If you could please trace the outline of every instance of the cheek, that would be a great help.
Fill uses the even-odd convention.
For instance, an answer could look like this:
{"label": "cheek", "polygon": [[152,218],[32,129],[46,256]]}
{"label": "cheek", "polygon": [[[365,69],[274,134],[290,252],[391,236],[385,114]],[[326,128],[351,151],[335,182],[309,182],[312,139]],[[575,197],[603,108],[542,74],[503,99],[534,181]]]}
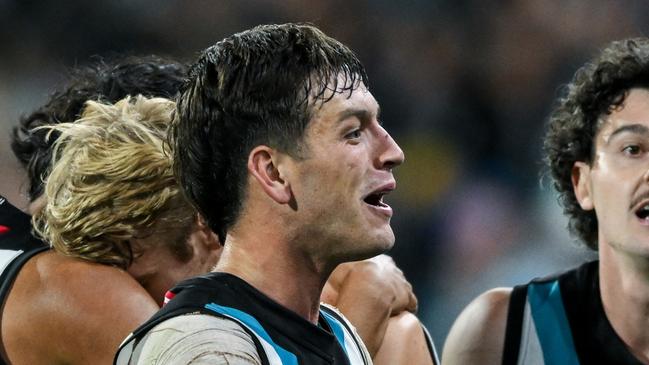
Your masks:
{"label": "cheek", "polygon": [[150,264],[143,258],[141,257],[134,260],[132,264],[126,269],[127,273],[135,279],[138,280],[143,276],[150,272]]}
{"label": "cheek", "polygon": [[197,267],[198,263],[191,261],[184,263],[174,259],[173,264],[172,264],[165,267],[163,273],[165,280],[166,284],[172,286],[181,281],[193,275],[192,269]]}
{"label": "cheek", "polygon": [[348,178],[352,184],[359,182],[361,180],[362,176],[363,169],[361,165],[358,161],[351,161],[346,164],[347,170],[345,171]]}
{"label": "cheek", "polygon": [[184,263],[169,255],[166,260],[162,260],[156,269],[157,273],[155,277],[156,287],[160,291],[165,292],[179,282],[191,276],[190,269],[193,267],[192,262]]}
{"label": "cheek", "polygon": [[347,177],[346,176],[347,186],[348,190],[353,194],[360,194],[362,189],[366,183],[366,170],[362,163],[356,162],[351,162],[346,166],[348,166]]}
{"label": "cheek", "polygon": [[301,202],[310,206],[313,204],[321,208],[324,205],[331,205],[338,206],[341,204],[348,204],[350,198],[354,198],[358,197],[364,174],[363,165],[358,157],[354,155],[349,151],[343,149],[338,153],[333,153],[327,158],[304,167],[299,176],[299,184],[295,186],[295,191],[298,202],[298,207]]}
{"label": "cheek", "polygon": [[344,175],[344,178],[351,184],[355,184],[362,180],[362,178],[367,170],[367,165],[370,163],[365,150],[357,149],[356,150],[346,151],[347,153],[339,157],[340,164],[340,168],[334,170],[340,175]]}
{"label": "cheek", "polygon": [[159,273],[156,277],[146,289],[152,296],[157,302],[161,302],[164,298],[165,293],[175,285],[179,280],[175,280],[174,274],[166,272],[168,273]]}
{"label": "cheek", "polygon": [[627,175],[618,172],[615,174],[598,174],[593,180],[591,184],[593,203],[598,214],[604,214],[608,211],[616,211],[618,208],[625,209],[625,203],[631,199],[633,194],[633,189],[637,180]]}

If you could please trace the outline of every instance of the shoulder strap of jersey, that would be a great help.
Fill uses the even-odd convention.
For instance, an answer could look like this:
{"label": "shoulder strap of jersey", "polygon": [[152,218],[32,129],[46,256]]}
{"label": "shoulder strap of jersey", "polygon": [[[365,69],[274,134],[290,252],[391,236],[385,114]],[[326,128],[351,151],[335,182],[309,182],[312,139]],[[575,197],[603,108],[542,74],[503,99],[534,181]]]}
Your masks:
{"label": "shoulder strap of jersey", "polygon": [[128,336],[122,343],[119,348],[114,360],[114,365],[123,365],[132,364],[133,356],[137,351],[137,347],[148,331],[165,320],[178,316],[194,313],[198,313],[210,315],[233,320],[249,335],[255,345],[259,356],[263,365],[286,365],[291,363],[271,361],[265,348],[258,338],[260,338],[256,333],[236,319],[207,310],[194,310],[188,307],[186,311],[181,310],[174,312],[169,312],[164,316],[158,317],[155,321],[147,322],[145,326],[139,328]]}
{"label": "shoulder strap of jersey", "polygon": [[182,289],[192,286],[195,280],[200,280],[200,278],[187,280],[187,281],[173,289],[172,297],[175,299],[167,302],[164,307],[145,323],[132,332],[121,344],[114,358],[114,365],[124,365],[131,364],[134,357],[137,353],[139,343],[151,329],[160,323],[168,319],[179,316],[189,314],[205,314],[233,320],[249,335],[254,343],[263,365],[281,365],[281,362],[270,362],[265,348],[260,341],[260,337],[252,330],[239,321],[218,311],[209,308],[208,304],[211,303],[209,291],[199,290],[192,290],[190,295],[182,295],[190,291],[183,292]]}
{"label": "shoulder strap of jersey", "polygon": [[367,349],[355,328],[342,314],[338,309],[325,303],[321,303],[320,308],[320,314],[327,322],[331,328],[337,340],[346,353],[351,365],[357,365],[372,364],[371,358]]}
{"label": "shoulder strap of jersey", "polygon": [[572,334],[565,310],[558,280],[542,282],[533,282],[529,284],[527,298],[539,341],[543,352],[544,361],[548,364],[555,364],[576,365],[580,364],[575,349]]}
{"label": "shoulder strap of jersey", "polygon": [[433,361],[433,365],[439,365],[440,363],[439,357],[436,350],[432,337],[429,332],[427,328],[422,324],[424,323],[420,323],[421,327],[423,331],[429,352]]}
{"label": "shoulder strap of jersey", "polygon": [[504,347],[503,352],[503,365],[516,365],[518,361],[522,328],[528,285],[521,285],[513,288],[510,298],[508,310]]}

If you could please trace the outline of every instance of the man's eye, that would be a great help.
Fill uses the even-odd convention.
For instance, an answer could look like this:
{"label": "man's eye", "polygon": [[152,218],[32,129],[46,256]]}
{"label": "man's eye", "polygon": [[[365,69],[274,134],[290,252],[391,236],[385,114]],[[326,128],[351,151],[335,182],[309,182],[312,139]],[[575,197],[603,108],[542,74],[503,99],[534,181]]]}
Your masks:
{"label": "man's eye", "polygon": [[361,135],[361,131],[358,129],[351,132],[345,136],[348,139],[355,139],[360,137]]}
{"label": "man's eye", "polygon": [[641,153],[641,149],[640,146],[636,145],[627,145],[629,146],[625,146],[622,151],[626,154],[629,155],[633,155],[633,156],[637,155]]}

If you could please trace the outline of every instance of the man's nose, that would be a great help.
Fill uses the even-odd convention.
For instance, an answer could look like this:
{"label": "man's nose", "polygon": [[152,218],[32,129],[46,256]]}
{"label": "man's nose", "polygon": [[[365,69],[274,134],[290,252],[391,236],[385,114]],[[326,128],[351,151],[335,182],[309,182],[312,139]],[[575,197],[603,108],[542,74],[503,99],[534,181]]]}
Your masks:
{"label": "man's nose", "polygon": [[396,142],[386,130],[381,127],[379,135],[379,143],[381,147],[381,152],[379,156],[379,162],[380,168],[385,169],[391,169],[398,166],[404,162],[405,157],[404,153],[401,149]]}

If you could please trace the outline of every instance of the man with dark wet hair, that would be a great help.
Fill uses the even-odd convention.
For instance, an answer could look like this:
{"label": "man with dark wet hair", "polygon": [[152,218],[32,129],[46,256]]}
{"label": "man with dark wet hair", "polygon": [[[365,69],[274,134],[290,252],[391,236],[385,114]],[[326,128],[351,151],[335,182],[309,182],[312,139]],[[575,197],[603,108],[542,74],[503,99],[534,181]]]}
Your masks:
{"label": "man with dark wet hair", "polygon": [[649,41],[645,37],[612,42],[599,56],[578,71],[551,116],[544,144],[546,160],[569,222],[570,230],[590,248],[599,252],[599,259],[562,274],[536,280],[514,288],[498,288],[484,293],[468,306],[454,324],[444,349],[443,364],[501,363],[506,364],[649,364],[649,217]]}
{"label": "man with dark wet hair", "polygon": [[187,196],[226,246],[213,273],[178,284],[172,291],[174,297],[154,318],[134,333],[119,353],[116,362],[141,364],[202,362],[219,364],[368,363],[372,362],[358,335],[340,313],[319,303],[321,292],[330,273],[341,263],[372,257],[390,248],[395,240],[389,224],[392,211],[382,198],[396,187],[391,171],[403,161],[403,153],[378,121],[379,106],[367,87],[367,74],[355,55],[345,46],[309,25],[286,24],[261,26],[233,35],[207,49],[191,68],[189,80],[181,92],[170,137],[177,177]]}

